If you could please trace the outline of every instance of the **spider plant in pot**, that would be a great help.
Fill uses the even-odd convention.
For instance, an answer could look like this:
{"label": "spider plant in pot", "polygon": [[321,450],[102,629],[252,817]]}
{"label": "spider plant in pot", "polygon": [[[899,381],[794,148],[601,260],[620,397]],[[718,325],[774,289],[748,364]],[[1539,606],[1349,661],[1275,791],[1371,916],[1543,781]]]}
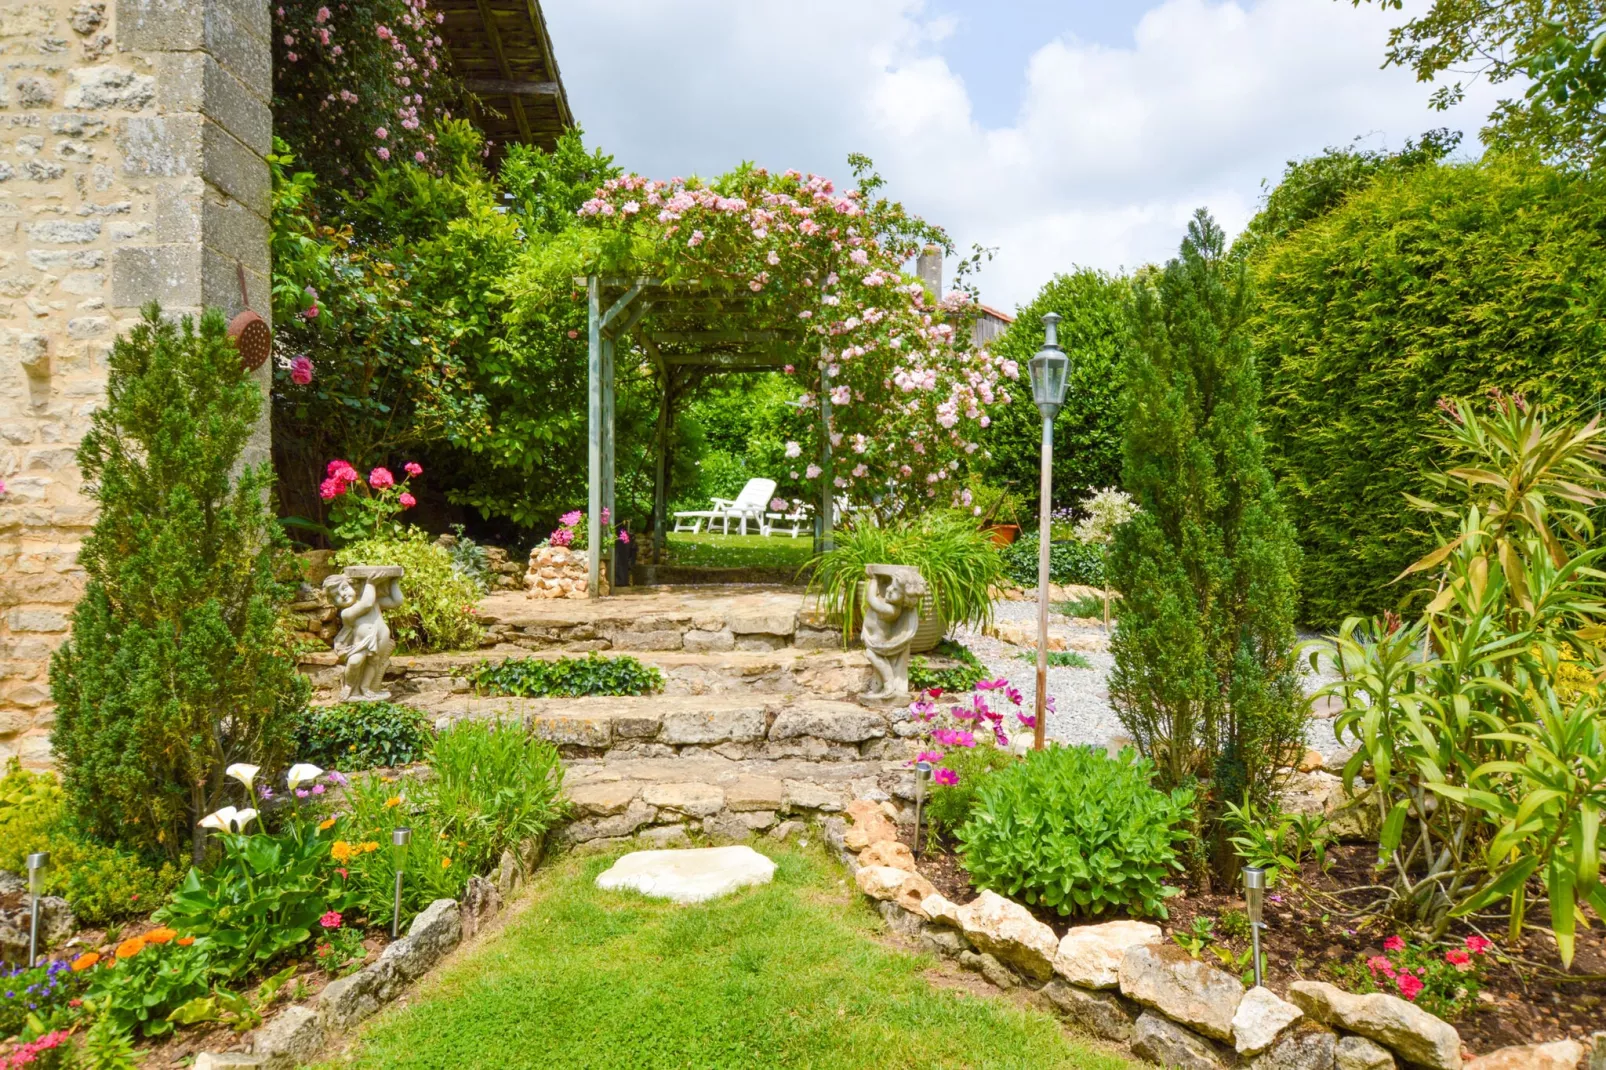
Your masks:
{"label": "spider plant in pot", "polygon": [[882,526],[864,519],[836,531],[834,548],[814,558],[810,589],[829,616],[841,626],[845,644],[859,631],[866,564],[893,564],[917,567],[930,588],[929,603],[921,607],[921,628],[910,649],[917,654],[934,648],[952,625],[961,624],[983,627],[992,621],[991,591],[1003,579],[1003,561],[989,532],[977,529],[973,518],[956,513],[936,512]]}

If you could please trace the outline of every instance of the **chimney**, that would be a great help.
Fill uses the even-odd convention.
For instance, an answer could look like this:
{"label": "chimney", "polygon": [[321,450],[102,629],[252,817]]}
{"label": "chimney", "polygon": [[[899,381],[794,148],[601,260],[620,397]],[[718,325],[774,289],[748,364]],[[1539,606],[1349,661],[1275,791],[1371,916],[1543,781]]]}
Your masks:
{"label": "chimney", "polygon": [[917,275],[939,302],[943,296],[942,282],[943,254],[941,248],[933,244],[929,244],[924,247],[917,260]]}

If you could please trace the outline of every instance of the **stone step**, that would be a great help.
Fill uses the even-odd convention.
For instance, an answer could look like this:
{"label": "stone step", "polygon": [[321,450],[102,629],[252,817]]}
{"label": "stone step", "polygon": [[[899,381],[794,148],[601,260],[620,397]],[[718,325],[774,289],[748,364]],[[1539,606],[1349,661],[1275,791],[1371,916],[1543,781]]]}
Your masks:
{"label": "stone step", "polygon": [[833,765],[903,757],[926,726],[910,718],[906,707],[872,708],[841,701],[747,694],[525,699],[437,693],[416,704],[434,717],[438,728],[468,717],[521,722],[531,733],[555,743],[566,757],[604,757],[609,760],[654,759],[679,764],[691,761],[793,760]]}
{"label": "stone step", "polygon": [[574,820],[561,831],[559,839],[570,844],[610,844],[634,835],[664,845],[683,842],[691,832],[717,840],[738,840],[774,829],[788,818],[816,818],[840,812],[855,798],[887,799],[890,813],[908,817],[896,801],[913,799],[914,781],[907,759],[848,762],[818,762],[795,759],[731,759],[716,755],[670,759],[619,757],[566,762],[566,792],[574,807]]}
{"label": "stone step", "polygon": [[[845,700],[870,688],[874,675],[862,650],[809,650],[787,647],[773,650],[708,653],[684,651],[634,651],[629,655],[663,672],[665,695],[714,695],[730,693],[777,695],[793,694]],[[468,693],[468,674],[478,665],[518,658],[545,660],[576,656],[573,652],[505,646],[472,652],[392,657],[384,681],[396,701],[417,704],[433,693]],[[325,701],[331,701],[340,678],[333,652],[303,654],[298,662]]]}

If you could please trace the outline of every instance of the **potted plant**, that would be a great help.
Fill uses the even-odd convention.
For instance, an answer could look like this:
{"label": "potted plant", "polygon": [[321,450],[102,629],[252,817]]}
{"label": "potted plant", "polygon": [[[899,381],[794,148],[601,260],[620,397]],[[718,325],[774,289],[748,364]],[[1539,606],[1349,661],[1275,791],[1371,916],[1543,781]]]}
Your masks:
{"label": "potted plant", "polygon": [[1008,489],[1011,483],[1002,488],[988,487],[984,485],[972,488],[973,515],[979,516],[979,528],[988,533],[997,546],[1007,546],[1016,541],[1021,533],[1019,518],[1020,502],[1018,496]]}
{"label": "potted plant", "polygon": [[830,617],[841,624],[845,643],[855,635],[861,621],[866,564],[897,564],[918,567],[931,589],[929,606],[921,606],[921,626],[910,649],[917,654],[934,648],[952,625],[963,623],[981,627],[991,621],[992,590],[1003,578],[1003,563],[991,533],[978,529],[969,518],[950,512],[934,512],[883,527],[865,519],[836,531],[833,549],[816,557],[809,587]]}

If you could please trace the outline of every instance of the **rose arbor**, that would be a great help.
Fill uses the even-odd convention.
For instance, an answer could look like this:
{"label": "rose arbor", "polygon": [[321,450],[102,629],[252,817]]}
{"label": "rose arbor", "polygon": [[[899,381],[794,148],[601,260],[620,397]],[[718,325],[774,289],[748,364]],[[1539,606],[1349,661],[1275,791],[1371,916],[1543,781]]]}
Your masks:
{"label": "rose arbor", "polygon": [[694,377],[711,372],[782,371],[799,379],[796,438],[786,446],[818,493],[817,543],[828,544],[836,500],[872,507],[882,516],[961,500],[967,460],[979,450],[975,432],[988,425],[987,408],[1010,401],[1001,380],[1018,378],[1018,366],[969,345],[975,301],[960,291],[939,301],[899,270],[928,241],[947,243],[942,233],[874,195],[880,179],[860,174],[860,188],[840,194],[826,178],[745,168],[710,185],[679,179],[663,182],[630,175],[608,181],[579,212],[596,231],[584,283],[589,303],[589,590],[596,596],[602,546],[598,518],[614,510],[614,382],[620,345],[655,376],[661,384],[654,528],[661,546],[667,511],[665,459],[675,398]]}

